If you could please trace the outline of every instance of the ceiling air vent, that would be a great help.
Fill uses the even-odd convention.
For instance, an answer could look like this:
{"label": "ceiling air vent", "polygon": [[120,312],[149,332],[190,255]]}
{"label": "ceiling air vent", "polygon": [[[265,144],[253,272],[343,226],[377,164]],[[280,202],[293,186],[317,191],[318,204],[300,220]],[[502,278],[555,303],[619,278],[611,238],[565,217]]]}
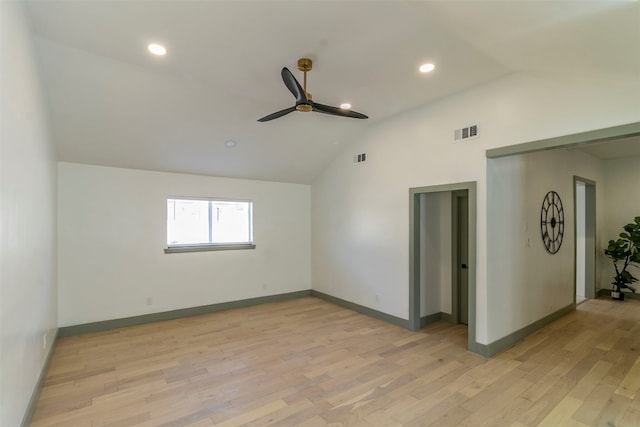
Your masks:
{"label": "ceiling air vent", "polygon": [[354,156],[354,163],[361,163],[366,161],[366,153],[362,153]]}
{"label": "ceiling air vent", "polygon": [[454,142],[457,142],[474,138],[478,136],[478,125],[471,125],[466,127],[461,128],[454,131]]}

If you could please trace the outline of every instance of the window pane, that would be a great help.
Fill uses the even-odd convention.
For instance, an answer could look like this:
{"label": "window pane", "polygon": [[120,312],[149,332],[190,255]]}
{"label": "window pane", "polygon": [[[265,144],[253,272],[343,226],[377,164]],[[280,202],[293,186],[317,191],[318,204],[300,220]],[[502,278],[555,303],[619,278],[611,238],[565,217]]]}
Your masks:
{"label": "window pane", "polygon": [[170,245],[181,244],[190,244],[209,243],[209,227],[208,208],[209,202],[204,200],[184,200],[168,199],[167,243]]}
{"label": "window pane", "polygon": [[212,201],[212,241],[216,243],[226,243],[251,242],[250,227],[250,204],[246,202],[234,202]]}
{"label": "window pane", "polygon": [[243,243],[252,243],[252,202],[238,201],[183,199],[167,199],[167,246]]}

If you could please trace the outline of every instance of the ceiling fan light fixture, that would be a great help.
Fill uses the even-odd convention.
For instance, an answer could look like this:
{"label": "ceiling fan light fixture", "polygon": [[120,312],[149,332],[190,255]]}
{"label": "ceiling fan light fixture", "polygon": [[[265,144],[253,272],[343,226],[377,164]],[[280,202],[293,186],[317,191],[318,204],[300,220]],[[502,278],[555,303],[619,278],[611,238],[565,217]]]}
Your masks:
{"label": "ceiling fan light fixture", "polygon": [[342,103],[340,106],[341,109],[347,109],[345,110],[351,109],[352,105],[349,103]]}
{"label": "ceiling fan light fixture", "polygon": [[157,56],[164,56],[167,52],[166,48],[162,45],[156,43],[152,43],[148,45],[148,48],[149,52]]}
{"label": "ceiling fan light fixture", "polygon": [[298,61],[298,69],[303,72],[304,76],[303,85],[299,83],[288,68],[284,67],[281,71],[281,76],[285,85],[297,101],[294,106],[281,110],[258,119],[259,122],[263,122],[270,121],[288,114],[295,111],[308,112],[317,112],[329,115],[362,119],[367,119],[369,116],[350,110],[321,104],[313,101],[311,95],[307,90],[307,74],[312,68],[312,60],[308,58],[300,58]]}
{"label": "ceiling fan light fixture", "polygon": [[423,64],[419,67],[419,71],[422,73],[428,73],[434,70],[435,69],[435,65],[431,63],[427,63]]}

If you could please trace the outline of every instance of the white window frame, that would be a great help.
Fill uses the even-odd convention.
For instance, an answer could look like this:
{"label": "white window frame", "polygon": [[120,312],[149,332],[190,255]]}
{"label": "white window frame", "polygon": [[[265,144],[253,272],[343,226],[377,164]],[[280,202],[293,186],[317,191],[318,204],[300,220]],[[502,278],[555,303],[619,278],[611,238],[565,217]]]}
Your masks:
{"label": "white window frame", "polygon": [[[257,248],[253,241],[253,201],[248,199],[236,199],[213,197],[176,196],[167,196],[165,200],[165,244],[164,253],[171,253],[197,252],[206,251],[235,250],[254,249]],[[250,239],[248,242],[228,243],[209,243],[187,244],[180,244],[170,245],[168,242],[168,212],[167,208],[168,202],[171,200],[192,200],[214,202],[234,202],[249,203],[249,235]]]}

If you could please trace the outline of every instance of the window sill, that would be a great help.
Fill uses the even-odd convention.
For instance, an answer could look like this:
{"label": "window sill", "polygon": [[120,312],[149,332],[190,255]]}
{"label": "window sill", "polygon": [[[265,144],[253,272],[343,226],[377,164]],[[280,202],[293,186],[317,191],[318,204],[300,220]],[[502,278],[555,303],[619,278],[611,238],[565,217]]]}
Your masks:
{"label": "window sill", "polygon": [[238,250],[251,250],[256,248],[256,244],[246,244],[230,244],[208,245],[185,246],[167,247],[163,250],[165,254],[178,253],[192,252],[213,251]]}

